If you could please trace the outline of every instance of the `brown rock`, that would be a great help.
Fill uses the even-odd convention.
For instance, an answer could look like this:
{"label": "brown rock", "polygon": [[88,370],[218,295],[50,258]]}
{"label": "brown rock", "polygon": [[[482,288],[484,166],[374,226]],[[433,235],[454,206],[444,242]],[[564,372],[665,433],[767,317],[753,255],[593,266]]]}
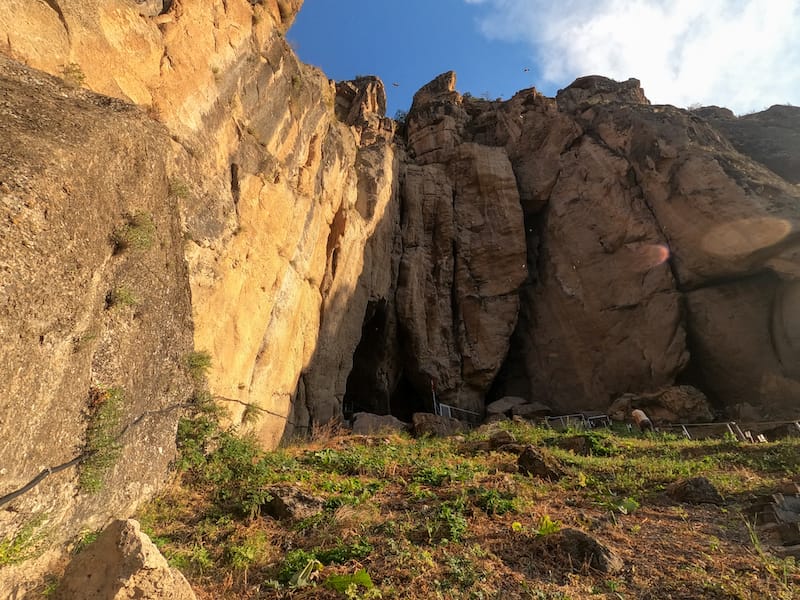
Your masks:
{"label": "brown rock", "polygon": [[713,415],[710,403],[704,394],[692,386],[672,386],[652,393],[638,394],[625,394],[616,399],[606,411],[612,419],[619,421],[626,421],[630,419],[631,412],[635,409],[640,409],[645,411],[650,420],[657,424],[668,423],[700,423],[713,421]]}
{"label": "brown rock", "polygon": [[445,437],[458,434],[468,429],[465,423],[453,418],[427,413],[414,413],[413,420],[414,434],[418,437],[428,436],[437,437]]}
{"label": "brown rock", "polygon": [[354,414],[352,432],[355,435],[371,435],[389,431],[398,432],[409,431],[410,425],[402,421],[391,415],[377,415],[369,413],[360,412]]}
{"label": "brown rock", "polygon": [[506,396],[490,403],[485,408],[487,415],[502,414],[506,413],[516,406],[526,404],[527,401],[523,398],[511,396]]}
{"label": "brown rock", "polygon": [[418,93],[408,119],[408,143],[422,166],[407,166],[403,191],[403,254],[397,288],[398,318],[408,337],[407,367],[416,389],[427,393],[433,380],[440,402],[482,414],[484,397],[507,353],[519,305],[517,290],[527,274],[523,223],[515,177],[505,149],[463,142],[459,128],[446,123],[467,119],[456,102],[452,79],[442,76]]}
{"label": "brown rock", "polygon": [[704,107],[694,112],[710,122],[715,128],[724,133],[738,151],[761,163],[786,180],[795,184],[800,183],[800,158],[796,150],[800,145],[800,107],[774,105],[766,110],[736,118],[730,110],[713,107]]}
{"label": "brown rock", "polygon": [[564,556],[564,562],[570,566],[571,570],[578,572],[588,567],[604,573],[616,573],[624,569],[624,563],[618,554],[585,532],[570,528],[565,528],[553,534],[547,535],[541,539],[541,544],[545,546],[551,551]]}
{"label": "brown rock", "polygon": [[489,439],[490,444],[492,449],[496,449],[505,446],[509,444],[515,444],[517,441],[515,436],[511,433],[505,430],[499,430],[491,435]]}
{"label": "brown rock", "polygon": [[532,403],[526,403],[517,405],[512,407],[511,412],[513,416],[519,416],[528,419],[533,419],[547,416],[553,414],[552,408],[542,403],[536,402]]}
{"label": "brown rock", "polygon": [[565,474],[561,466],[556,459],[532,446],[527,446],[518,457],[518,469],[520,473],[552,481],[556,481],[562,478]]}
{"label": "brown rock", "polygon": [[701,504],[706,503],[720,505],[724,504],[723,498],[707,478],[703,477],[696,477],[676,482],[668,486],[666,492],[668,496],[677,501],[692,504]]}
{"label": "brown rock", "polygon": [[324,500],[306,493],[294,487],[281,485],[268,488],[271,499],[262,506],[263,512],[277,519],[286,519],[296,521],[308,518],[321,513],[324,507]]}
{"label": "brown rock", "polygon": [[139,598],[151,600],[195,600],[196,596],[182,574],[170,566],[146,534],[142,533],[138,522],[134,520],[118,520],[109,525],[94,542],[71,560],[63,577],[59,582],[55,597],[64,600],[79,598],[87,600],[123,600],[131,598]]}
{"label": "brown rock", "polygon": [[580,112],[596,104],[619,103],[629,103],[649,105],[649,101],[645,96],[638,79],[631,78],[624,82],[618,82],[602,76],[593,75],[578,78],[566,88],[558,91],[556,98],[560,110],[570,113]]}

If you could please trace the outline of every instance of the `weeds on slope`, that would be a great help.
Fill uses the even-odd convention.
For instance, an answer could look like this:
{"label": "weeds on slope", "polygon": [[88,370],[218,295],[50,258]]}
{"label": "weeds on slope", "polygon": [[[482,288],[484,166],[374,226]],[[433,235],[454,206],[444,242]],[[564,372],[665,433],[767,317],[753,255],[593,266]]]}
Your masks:
{"label": "weeds on slope", "polygon": [[[460,439],[413,439],[405,435],[361,436],[337,435],[301,442],[273,452],[261,452],[254,439],[220,428],[212,414],[202,414],[181,423],[179,475],[173,487],[142,510],[140,520],[172,564],[184,571],[201,598],[590,598],[791,598],[800,593],[800,571],[791,559],[778,559],[756,544],[741,515],[748,502],[799,471],[800,440],[788,440],[748,447],[732,441],[690,441],[662,435],[635,436],[624,431],[558,432],[529,425],[509,422],[494,426],[509,430],[520,443],[533,444],[560,460],[567,474],[557,483],[520,476],[513,453],[464,450],[489,437],[490,431],[482,428]],[[543,550],[543,541],[566,527],[582,529],[616,549],[626,565],[623,571],[610,576],[580,565],[565,564]],[[696,475],[706,475],[729,501],[724,507],[678,505],[665,497],[664,488],[677,479]],[[288,486],[321,500],[320,510],[304,519],[279,521],[263,513],[274,485]],[[581,454],[569,449],[575,438],[583,438]]]}

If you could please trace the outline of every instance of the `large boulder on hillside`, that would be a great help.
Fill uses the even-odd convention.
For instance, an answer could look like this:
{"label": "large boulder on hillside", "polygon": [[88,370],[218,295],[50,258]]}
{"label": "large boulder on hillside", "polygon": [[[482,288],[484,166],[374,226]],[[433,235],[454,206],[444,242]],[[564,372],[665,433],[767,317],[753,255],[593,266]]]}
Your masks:
{"label": "large boulder on hillside", "polygon": [[488,415],[493,415],[509,413],[515,406],[526,404],[527,400],[523,398],[514,396],[505,396],[486,405],[485,410]]}
{"label": "large boulder on hillside", "polygon": [[388,432],[392,431],[397,432],[409,431],[411,426],[392,415],[378,415],[370,413],[359,412],[354,414],[353,419],[352,433],[355,435],[369,435]]}
{"label": "large boulder on hillside", "polygon": [[445,437],[464,432],[467,428],[466,424],[454,418],[428,413],[414,413],[413,418],[413,428],[415,436],[420,437],[426,436],[437,437]]}
{"label": "large boulder on hillside", "polygon": [[609,407],[607,413],[613,419],[619,421],[630,420],[631,411],[635,409],[644,410],[653,423],[695,423],[710,422],[714,419],[711,405],[707,397],[699,390],[690,385],[668,387],[653,393],[635,394],[625,394],[616,399]]}
{"label": "large boulder on hillside", "polygon": [[55,597],[58,600],[126,600],[134,598],[146,600],[195,600],[196,596],[182,574],[170,566],[146,534],[142,532],[137,521],[130,519],[114,521],[100,534],[96,541],[82,551],[70,561],[63,578],[59,581]]}

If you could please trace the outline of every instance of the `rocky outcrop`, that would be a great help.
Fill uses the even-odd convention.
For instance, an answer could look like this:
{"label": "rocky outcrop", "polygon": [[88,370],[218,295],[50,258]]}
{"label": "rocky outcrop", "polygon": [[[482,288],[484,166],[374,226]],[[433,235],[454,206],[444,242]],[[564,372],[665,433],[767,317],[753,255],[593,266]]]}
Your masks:
{"label": "rocky outcrop", "polygon": [[501,391],[536,398],[563,411],[604,409],[610,399],[622,393],[653,391],[691,373],[720,408],[733,412],[747,395],[771,417],[790,416],[795,384],[795,308],[783,300],[792,296],[797,264],[795,233],[800,207],[796,188],[740,153],[706,121],[673,107],[650,106],[631,81],[621,84],[590,77],[560,92],[556,101],[562,114],[571,118],[579,132],[566,150],[553,149],[559,156],[558,177],[537,220],[542,225],[528,229],[529,252],[537,256],[538,274],[523,293],[523,310],[503,377],[513,385]]}
{"label": "rocky outcrop", "polygon": [[419,395],[433,388],[442,402],[481,414],[486,394],[506,355],[519,306],[518,288],[527,275],[522,213],[512,166],[505,149],[470,142],[463,132],[469,117],[458,101],[454,75],[449,72],[424,87],[416,95],[407,123],[408,151],[415,161],[405,169],[402,223],[403,252],[397,288],[398,321],[406,342],[405,369]]}
{"label": "rocky outcrop", "polygon": [[769,168],[775,173],[790,183],[800,183],[800,155],[797,150],[800,145],[800,107],[775,105],[763,111],[737,117],[729,110],[716,107],[704,107],[691,111],[707,120],[714,128],[723,133],[738,151]]}
{"label": "rocky outcrop", "polygon": [[149,537],[141,531],[139,523],[134,520],[118,520],[109,525],[94,542],[72,559],[56,589],[55,598],[65,600],[80,598],[87,600],[123,600],[131,598],[142,598],[150,600],[195,600],[195,595],[185,578],[177,569],[171,568]]}

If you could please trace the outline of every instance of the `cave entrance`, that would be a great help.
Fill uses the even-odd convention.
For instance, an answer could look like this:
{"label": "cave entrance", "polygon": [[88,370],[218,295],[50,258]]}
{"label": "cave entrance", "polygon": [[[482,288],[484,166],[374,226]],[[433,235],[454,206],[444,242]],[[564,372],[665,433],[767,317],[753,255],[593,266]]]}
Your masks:
{"label": "cave entrance", "polygon": [[353,356],[353,366],[347,380],[343,404],[343,415],[348,420],[355,412],[368,412],[383,415],[390,413],[390,398],[392,384],[384,366],[391,347],[388,334],[388,319],[387,300],[382,299],[368,302],[363,323],[361,338]]}
{"label": "cave entrance", "polygon": [[405,422],[410,423],[414,413],[421,412],[431,412],[430,406],[426,405],[425,399],[418,392],[411,382],[404,374],[400,379],[391,397],[390,405],[392,415]]}

